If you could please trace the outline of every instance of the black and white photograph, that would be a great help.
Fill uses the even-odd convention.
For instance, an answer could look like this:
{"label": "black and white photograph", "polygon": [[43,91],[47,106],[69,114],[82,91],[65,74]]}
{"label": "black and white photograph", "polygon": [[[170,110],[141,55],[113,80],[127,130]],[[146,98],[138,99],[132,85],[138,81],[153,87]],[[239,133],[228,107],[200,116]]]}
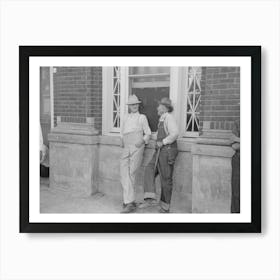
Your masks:
{"label": "black and white photograph", "polygon": [[[30,179],[29,196],[29,222],[83,223],[146,223],[150,224],[187,223],[213,223],[228,223],[235,231],[234,223],[253,224],[252,218],[259,206],[257,201],[252,209],[252,196],[257,194],[258,186],[251,188],[251,178],[243,175],[251,170],[251,155],[258,158],[258,146],[251,148],[251,86],[251,76],[259,73],[257,64],[252,67],[250,54],[260,56],[260,47],[227,49],[226,55],[235,52],[235,56],[215,56],[201,57],[188,54],[189,47],[181,48],[182,56],[175,56],[175,48],[150,47],[140,48],[118,47],[117,52],[131,50],[132,54],[114,56],[114,47],[107,48],[107,55],[95,55],[96,47],[89,50],[94,52],[91,57],[77,56],[67,56],[67,48],[47,47],[46,50],[65,50],[65,56],[32,56],[32,49],[22,46],[20,52],[30,51],[29,65],[30,117],[30,133],[37,131],[38,139],[31,137],[29,143],[31,150],[31,167],[35,166]],[[153,55],[159,51],[163,51],[163,56]],[[34,46],[33,51],[40,51],[40,46]],[[35,146],[40,154],[40,162],[36,154]],[[212,52],[217,53],[217,47],[211,47]],[[207,55],[207,48],[201,48]],[[241,179],[241,167],[244,172]],[[254,99],[258,102],[256,92]]]}
{"label": "black and white photograph", "polygon": [[147,66],[125,67],[51,67],[40,67],[40,124],[41,128],[40,145],[40,213],[240,213],[240,67],[155,67]]}

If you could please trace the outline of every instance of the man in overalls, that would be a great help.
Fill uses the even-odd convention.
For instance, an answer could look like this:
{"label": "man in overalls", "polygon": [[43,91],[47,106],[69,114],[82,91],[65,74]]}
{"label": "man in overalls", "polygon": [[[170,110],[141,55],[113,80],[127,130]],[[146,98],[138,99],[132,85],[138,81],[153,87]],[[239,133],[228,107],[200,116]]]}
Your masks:
{"label": "man in overalls", "polygon": [[146,117],[145,115],[139,113],[139,103],[142,103],[138,99],[136,95],[130,95],[128,101],[129,111],[130,111],[128,115],[124,117],[121,133],[123,150],[120,162],[120,170],[121,182],[123,190],[123,209],[122,213],[130,213],[136,211],[135,194],[135,181],[136,173],[142,162],[145,144],[147,144],[151,135],[151,131]]}
{"label": "man in overalls", "polygon": [[140,204],[138,208],[145,208],[157,205],[156,196],[155,177],[159,172],[161,184],[161,189],[160,206],[159,213],[169,213],[173,185],[172,180],[174,165],[178,153],[177,146],[177,140],[179,133],[176,122],[171,112],[173,111],[173,107],[169,98],[163,98],[160,102],[157,110],[160,117],[156,137],[156,150],[151,160],[145,169],[144,180],[144,203]]}

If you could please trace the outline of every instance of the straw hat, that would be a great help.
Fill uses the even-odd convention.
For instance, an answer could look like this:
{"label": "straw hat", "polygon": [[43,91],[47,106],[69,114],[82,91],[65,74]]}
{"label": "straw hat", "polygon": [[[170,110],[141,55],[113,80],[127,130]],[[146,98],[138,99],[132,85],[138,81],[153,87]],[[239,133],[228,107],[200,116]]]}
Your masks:
{"label": "straw hat", "polygon": [[130,105],[137,104],[141,103],[141,102],[136,95],[130,95],[128,98],[128,102],[125,104]]}

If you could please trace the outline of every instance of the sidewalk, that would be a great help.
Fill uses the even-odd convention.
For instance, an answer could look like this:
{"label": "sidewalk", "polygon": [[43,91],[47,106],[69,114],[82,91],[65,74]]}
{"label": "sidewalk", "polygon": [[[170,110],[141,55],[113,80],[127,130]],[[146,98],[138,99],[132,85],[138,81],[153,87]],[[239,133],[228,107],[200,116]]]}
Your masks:
{"label": "sidewalk", "polygon": [[[48,178],[41,178],[40,183],[40,212],[43,213],[120,213],[122,210],[122,201],[121,196],[110,195],[106,195],[101,193],[97,193],[94,195],[86,197],[80,197],[74,196],[70,194],[66,191],[61,189],[51,189],[49,186],[49,182]],[[191,201],[181,201],[180,203],[180,198],[176,197],[176,193],[173,200],[177,206],[172,209],[171,207],[171,212],[182,212],[186,213],[191,212]],[[151,207],[146,209],[137,209],[136,213],[158,213],[158,207]]]}

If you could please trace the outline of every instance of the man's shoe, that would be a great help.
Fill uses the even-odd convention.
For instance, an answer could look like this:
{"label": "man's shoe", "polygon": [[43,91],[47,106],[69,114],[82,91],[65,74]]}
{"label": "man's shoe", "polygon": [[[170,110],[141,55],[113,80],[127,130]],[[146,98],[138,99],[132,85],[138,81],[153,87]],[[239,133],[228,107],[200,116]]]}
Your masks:
{"label": "man's shoe", "polygon": [[[123,210],[129,203],[125,204],[127,203],[123,203],[122,206]],[[132,202],[132,204],[136,207],[137,207],[137,203],[136,202]]]}
{"label": "man's shoe", "polygon": [[166,210],[162,208],[160,208],[159,211],[159,213],[170,213],[170,210],[168,210],[170,209]]}
{"label": "man's shoe", "polygon": [[138,208],[140,209],[144,209],[150,207],[152,207],[158,205],[157,201],[155,200],[157,199],[150,198],[146,198],[143,203],[139,204]]}
{"label": "man's shoe", "polygon": [[136,206],[135,202],[130,203],[126,204],[126,205],[121,213],[131,213],[135,212],[136,208]]}

